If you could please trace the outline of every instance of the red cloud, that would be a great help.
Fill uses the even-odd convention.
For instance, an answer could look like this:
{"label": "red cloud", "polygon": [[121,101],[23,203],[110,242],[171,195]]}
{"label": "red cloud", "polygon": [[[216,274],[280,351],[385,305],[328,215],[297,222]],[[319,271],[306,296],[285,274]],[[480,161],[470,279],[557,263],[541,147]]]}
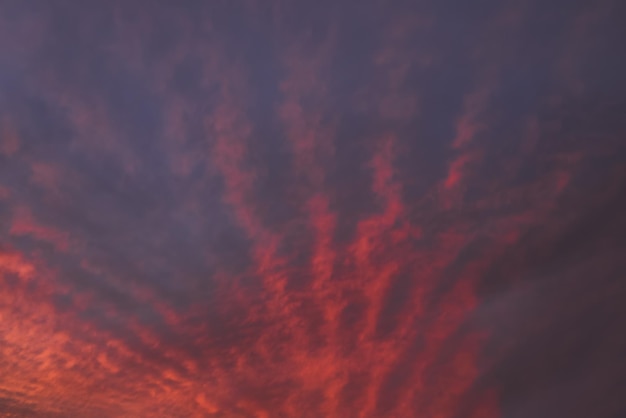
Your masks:
{"label": "red cloud", "polygon": [[[95,9],[47,7],[36,31],[17,17],[34,11],[1,5],[0,14],[16,17],[14,23],[0,25],[0,34],[46,33],[45,40],[25,43],[22,53],[0,39],[0,52],[8,50],[22,72],[0,68],[0,83],[13,89],[0,102],[0,246],[0,415],[43,417],[362,417],[494,418],[521,411],[569,410],[542,404],[540,395],[516,392],[511,375],[524,387],[543,382],[541,370],[550,368],[538,351],[554,352],[560,346],[549,334],[563,331],[579,347],[571,322],[582,328],[604,299],[612,311],[601,317],[618,323],[622,311],[610,296],[618,293],[619,249],[622,242],[623,177],[620,112],[600,104],[601,117],[584,110],[568,113],[562,106],[567,96],[549,76],[555,67],[568,81],[587,76],[576,68],[583,46],[564,47],[561,55],[539,51],[529,21],[558,49],[563,46],[530,7],[505,5],[497,10],[402,4],[382,5],[366,1],[357,10],[340,5],[251,3],[242,11],[223,5],[156,6],[150,10],[106,3]],[[608,15],[562,11],[568,23],[553,30],[582,37]],[[617,374],[599,366],[594,378],[608,387]],[[586,255],[579,265],[594,282],[563,266]],[[580,380],[562,390],[566,393],[588,387]],[[523,64],[513,59],[520,50],[531,54]],[[617,350],[597,351],[617,359]]]}

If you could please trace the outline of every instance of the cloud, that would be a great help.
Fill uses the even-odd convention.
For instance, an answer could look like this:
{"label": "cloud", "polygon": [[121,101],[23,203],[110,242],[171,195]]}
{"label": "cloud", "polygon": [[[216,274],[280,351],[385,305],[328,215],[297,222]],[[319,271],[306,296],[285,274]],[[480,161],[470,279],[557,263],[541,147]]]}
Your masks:
{"label": "cloud", "polygon": [[[365,1],[357,8],[347,2],[315,4],[249,1],[243,6],[192,1],[179,5],[109,2],[92,9],[80,5],[4,2],[0,12],[0,142],[0,415],[21,417],[377,417],[504,418],[522,416],[613,416],[624,409],[617,390],[621,371],[622,285],[624,143],[622,62],[614,55],[594,50],[598,44],[618,45],[619,34],[609,1],[594,7],[560,1],[554,8],[532,0],[476,5]],[[604,72],[615,83],[613,90],[594,80]],[[597,66],[586,64],[588,55],[596,57]]]}

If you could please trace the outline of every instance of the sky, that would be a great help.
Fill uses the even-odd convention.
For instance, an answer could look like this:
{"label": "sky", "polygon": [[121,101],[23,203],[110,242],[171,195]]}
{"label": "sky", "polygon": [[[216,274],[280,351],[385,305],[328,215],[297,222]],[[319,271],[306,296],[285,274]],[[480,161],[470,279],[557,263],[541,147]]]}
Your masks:
{"label": "sky", "polygon": [[413,418],[617,418],[626,416],[626,159],[626,2],[618,0],[314,0],[112,0],[108,1],[0,0],[0,418]]}

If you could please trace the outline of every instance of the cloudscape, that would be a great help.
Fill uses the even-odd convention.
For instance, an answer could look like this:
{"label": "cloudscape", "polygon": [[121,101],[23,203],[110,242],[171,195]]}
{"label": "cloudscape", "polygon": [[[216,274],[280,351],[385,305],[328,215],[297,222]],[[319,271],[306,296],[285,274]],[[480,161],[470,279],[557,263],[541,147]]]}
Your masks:
{"label": "cloudscape", "polygon": [[443,0],[219,0],[147,1],[0,0],[0,418],[375,418],[617,418],[626,416],[626,83],[626,3],[619,0]]}

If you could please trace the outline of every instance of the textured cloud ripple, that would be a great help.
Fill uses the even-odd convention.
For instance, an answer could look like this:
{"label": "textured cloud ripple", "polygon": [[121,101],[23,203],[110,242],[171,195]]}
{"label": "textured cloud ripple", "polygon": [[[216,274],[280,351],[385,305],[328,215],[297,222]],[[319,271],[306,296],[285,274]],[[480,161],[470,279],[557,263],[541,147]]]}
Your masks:
{"label": "textured cloud ripple", "polygon": [[140,1],[0,0],[0,417],[90,417],[350,418],[390,417],[467,418],[626,417],[623,395],[626,375],[626,61],[619,49],[626,39],[624,2],[603,0],[366,1]]}

